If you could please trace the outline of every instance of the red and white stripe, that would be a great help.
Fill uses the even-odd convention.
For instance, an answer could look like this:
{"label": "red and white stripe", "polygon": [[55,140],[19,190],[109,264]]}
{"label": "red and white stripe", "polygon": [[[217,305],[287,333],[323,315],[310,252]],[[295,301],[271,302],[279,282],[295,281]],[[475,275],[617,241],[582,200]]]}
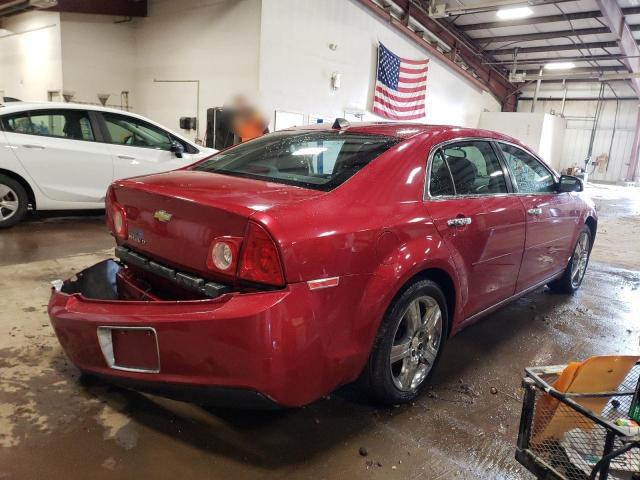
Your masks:
{"label": "red and white stripe", "polygon": [[429,60],[410,60],[401,58],[398,90],[391,89],[378,80],[376,82],[373,104],[373,112],[382,117],[395,120],[412,120],[419,119],[425,116],[425,107],[426,85]]}

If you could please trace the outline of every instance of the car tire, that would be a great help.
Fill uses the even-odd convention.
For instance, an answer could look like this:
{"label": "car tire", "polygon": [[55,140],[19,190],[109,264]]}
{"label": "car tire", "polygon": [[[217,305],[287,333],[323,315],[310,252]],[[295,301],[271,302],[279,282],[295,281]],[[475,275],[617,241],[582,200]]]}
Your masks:
{"label": "car tire", "polygon": [[566,268],[561,277],[549,283],[548,286],[552,291],[556,293],[571,294],[578,290],[583,280],[588,264],[592,243],[592,237],[591,232],[588,226],[584,225],[578,235],[572,255]]}
{"label": "car tire", "polygon": [[360,379],[362,385],[377,403],[388,405],[402,404],[414,400],[425,386],[439,359],[448,333],[448,314],[445,296],[437,284],[429,280],[420,280],[411,284],[400,293],[389,308],[382,321],[367,364]]}
{"label": "car tire", "polygon": [[28,196],[26,190],[19,182],[12,178],[5,175],[0,175],[0,228],[7,228],[13,226],[21,221],[27,213],[28,207]]}

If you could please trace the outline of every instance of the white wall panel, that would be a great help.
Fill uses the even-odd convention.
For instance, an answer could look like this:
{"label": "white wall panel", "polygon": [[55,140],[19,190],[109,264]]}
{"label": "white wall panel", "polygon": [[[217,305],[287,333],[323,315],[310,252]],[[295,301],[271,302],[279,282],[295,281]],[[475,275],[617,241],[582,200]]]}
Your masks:
{"label": "white wall panel", "polygon": [[136,111],[178,131],[179,116],[196,116],[196,85],[187,83],[154,83],[153,79],[176,80],[200,80],[200,109],[197,113],[201,127],[200,138],[205,137],[206,109],[210,107],[221,106],[237,93],[256,95],[258,88],[258,66],[260,31],[260,0],[150,0],[149,5],[149,16],[136,22],[136,74],[135,101]]}
{"label": "white wall panel", "polygon": [[[11,22],[30,22],[30,27],[51,23],[55,27],[33,33],[29,51],[15,47],[23,40],[0,39],[0,91],[29,100],[46,100],[47,90],[73,90],[75,101],[97,103],[97,93],[111,93],[110,104],[120,104],[120,91],[129,91],[133,110],[177,130],[179,116],[199,116],[203,138],[207,107],[223,105],[238,93],[259,97],[270,117],[276,109],[331,119],[349,112],[370,111],[375,75],[377,42],[381,41],[399,55],[411,58],[429,57],[426,52],[353,0],[149,0],[149,16],[115,24],[116,17],[36,12],[14,16],[4,22],[9,29]],[[496,99],[438,60],[430,59],[425,122],[476,127],[482,111],[498,111],[500,106]],[[196,85],[192,83],[155,83],[153,79],[170,80],[200,80],[200,110],[196,112]],[[333,72],[342,73],[341,89],[332,90],[329,81]],[[331,43],[338,45],[334,51],[329,48]]]}
{"label": "white wall panel", "polygon": [[60,90],[62,86],[61,49],[60,30],[60,14],[53,12],[34,11],[2,19],[2,27],[11,33],[0,38],[0,91],[4,92],[5,96],[16,97],[25,101],[47,101],[47,90]]}
{"label": "white wall panel", "polygon": [[[608,99],[605,103],[599,119],[594,141],[592,156],[593,159],[602,154],[609,154],[609,163],[605,171],[589,166],[590,179],[612,182],[624,179],[628,168],[635,133],[638,110],[638,101],[632,100],[624,100],[619,102],[619,109],[616,117],[616,102]],[[567,120],[567,125],[564,140],[561,168],[572,166],[583,166],[587,157],[592,128],[597,105],[597,101],[572,101],[568,100],[565,107],[565,116]],[[559,113],[561,109],[561,101],[542,101],[538,102],[536,111],[549,113],[553,111]],[[530,112],[531,101],[520,101],[518,107],[518,111]],[[614,121],[617,117],[614,133]]]}
{"label": "white wall panel", "polygon": [[136,48],[133,22],[115,23],[113,16],[77,14],[61,13],[61,24],[62,66],[64,90],[75,91],[74,102],[99,103],[97,94],[109,93],[108,105],[120,105],[120,92],[125,91],[130,92],[129,104],[135,105],[135,80]]}
{"label": "white wall panel", "polygon": [[[268,111],[281,110],[293,111],[330,118],[344,115],[345,110],[370,111],[372,90],[375,83],[377,45],[379,40],[400,56],[418,59],[430,56],[423,50],[352,0],[263,0],[262,7],[260,65],[260,94]],[[430,59],[426,99],[426,122],[476,127],[482,110],[498,111],[501,105],[489,94],[484,92],[436,59]],[[335,91],[330,88],[330,77],[334,71],[342,74],[341,88]],[[334,51],[329,48],[330,43],[338,46]]]}
{"label": "white wall panel", "polygon": [[[149,16],[117,23],[115,17],[98,15],[62,14],[61,33],[62,57],[61,65],[64,89],[75,91],[74,101],[98,103],[97,93],[110,93],[109,104],[120,105],[120,92],[129,91],[129,103],[133,110],[178,131],[180,116],[198,116],[200,124],[200,139],[205,136],[206,108],[222,105],[238,93],[257,95],[260,24],[260,0],[149,0]],[[157,83],[153,80],[200,80],[200,108],[197,112],[197,83]],[[184,131],[185,136],[195,137],[195,131]]]}
{"label": "white wall panel", "polygon": [[566,120],[558,116],[542,113],[520,112],[482,112],[479,123],[479,128],[498,132],[513,137],[534,151],[545,161],[557,170],[563,158],[563,142],[566,126]]}

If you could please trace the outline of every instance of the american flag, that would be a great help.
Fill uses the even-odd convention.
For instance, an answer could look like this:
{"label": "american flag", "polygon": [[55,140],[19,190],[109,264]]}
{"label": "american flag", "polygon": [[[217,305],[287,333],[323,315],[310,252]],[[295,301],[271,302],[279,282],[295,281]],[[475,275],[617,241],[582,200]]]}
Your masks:
{"label": "american flag", "polygon": [[425,116],[425,99],[428,59],[420,60],[411,60],[399,57],[380,43],[378,50],[377,76],[373,102],[373,112],[378,115],[392,120],[412,120],[421,118]]}

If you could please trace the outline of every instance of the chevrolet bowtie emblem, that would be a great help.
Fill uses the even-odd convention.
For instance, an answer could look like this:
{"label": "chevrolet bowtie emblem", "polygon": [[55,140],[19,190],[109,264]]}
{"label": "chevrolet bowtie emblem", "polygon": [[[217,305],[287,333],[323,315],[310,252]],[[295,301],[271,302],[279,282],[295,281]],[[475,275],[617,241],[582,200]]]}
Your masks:
{"label": "chevrolet bowtie emblem", "polygon": [[165,223],[170,221],[173,215],[173,214],[170,213],[163,210],[159,210],[154,213],[153,217],[160,222],[161,222]]}

